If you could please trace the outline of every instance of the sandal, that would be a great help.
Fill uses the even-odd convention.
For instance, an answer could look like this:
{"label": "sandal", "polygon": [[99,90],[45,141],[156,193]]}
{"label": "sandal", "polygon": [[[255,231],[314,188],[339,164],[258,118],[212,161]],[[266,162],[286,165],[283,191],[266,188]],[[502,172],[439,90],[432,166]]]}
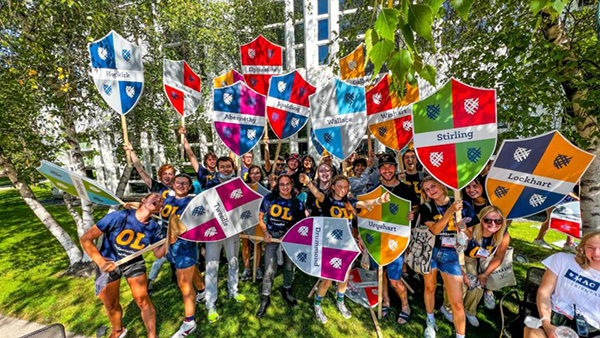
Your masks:
{"label": "sandal", "polygon": [[[401,325],[404,325],[408,323],[410,321],[411,313],[401,312],[398,314],[398,318],[397,322]],[[405,321],[401,323],[400,320],[401,320]]]}
{"label": "sandal", "polygon": [[386,319],[388,317],[390,310],[389,306],[384,306],[386,305],[382,306],[382,319]]}

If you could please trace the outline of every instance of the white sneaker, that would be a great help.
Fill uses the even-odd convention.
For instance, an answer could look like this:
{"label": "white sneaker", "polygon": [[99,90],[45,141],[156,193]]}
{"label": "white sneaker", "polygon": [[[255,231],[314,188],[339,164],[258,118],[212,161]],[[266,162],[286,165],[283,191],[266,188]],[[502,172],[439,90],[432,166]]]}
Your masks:
{"label": "white sneaker", "polygon": [[436,336],[436,326],[434,322],[429,322],[428,320],[427,325],[427,326],[424,332],[424,337],[427,338],[435,338]]}
{"label": "white sneaker", "polygon": [[449,311],[448,310],[444,305],[442,305],[439,311],[443,314],[444,318],[451,323],[453,323],[453,314]]}
{"label": "white sneaker", "polygon": [[473,327],[477,327],[479,326],[479,322],[476,316],[470,315],[465,313],[466,315],[467,320]]}
{"label": "white sneaker", "polygon": [[533,242],[533,244],[535,244],[542,247],[543,248],[548,249],[552,249],[554,248],[543,239],[539,240],[538,239],[534,239]]}
{"label": "white sneaker", "polygon": [[564,244],[562,248],[565,252],[566,251],[574,253],[576,252],[576,247],[578,246],[574,244],[572,245]]}
{"label": "white sneaker", "polygon": [[188,322],[184,321],[177,332],[170,338],[179,338],[186,337],[190,334],[196,329],[196,324],[194,320]]}
{"label": "white sneaker", "polygon": [[204,292],[197,292],[196,297],[196,303],[204,302],[206,298],[206,290],[202,291]]}
{"label": "white sneaker", "polygon": [[484,306],[488,309],[494,309],[496,304],[495,303],[495,298],[493,292],[487,291],[485,291],[483,297],[484,302]]}

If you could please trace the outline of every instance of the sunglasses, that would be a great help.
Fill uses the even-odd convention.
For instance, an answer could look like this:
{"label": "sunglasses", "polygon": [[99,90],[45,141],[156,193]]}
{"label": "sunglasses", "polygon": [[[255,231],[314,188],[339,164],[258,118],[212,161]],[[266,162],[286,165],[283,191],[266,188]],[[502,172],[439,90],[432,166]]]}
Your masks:
{"label": "sunglasses", "polygon": [[483,222],[487,224],[491,224],[492,222],[496,224],[497,225],[501,225],[503,223],[503,219],[493,219],[485,217],[484,219],[483,217]]}
{"label": "sunglasses", "polygon": [[284,187],[291,186],[294,184],[292,183],[280,183],[278,184],[280,187]]}
{"label": "sunglasses", "polygon": [[284,166],[284,163],[277,163],[276,166]]}

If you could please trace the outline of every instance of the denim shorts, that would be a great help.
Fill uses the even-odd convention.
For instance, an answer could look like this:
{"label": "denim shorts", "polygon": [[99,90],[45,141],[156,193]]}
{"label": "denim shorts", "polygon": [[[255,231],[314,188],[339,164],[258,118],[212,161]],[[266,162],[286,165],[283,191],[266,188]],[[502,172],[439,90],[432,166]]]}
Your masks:
{"label": "denim shorts", "polygon": [[442,248],[434,247],[433,249],[431,261],[431,269],[438,269],[440,272],[455,276],[462,276],[462,272],[457,253],[455,248]]}
{"label": "denim shorts", "polygon": [[180,270],[188,268],[194,265],[198,262],[198,248],[195,242],[186,241],[181,239],[177,239],[177,241],[169,247],[169,251],[167,254],[167,258],[169,262],[174,264],[176,268]]}
{"label": "denim shorts", "polygon": [[[402,275],[402,268],[404,261],[404,254],[403,254],[392,262],[383,268],[387,271],[387,275],[390,280],[394,280],[396,281],[401,279]],[[370,263],[371,268],[378,269],[378,265],[372,257],[369,257]]]}

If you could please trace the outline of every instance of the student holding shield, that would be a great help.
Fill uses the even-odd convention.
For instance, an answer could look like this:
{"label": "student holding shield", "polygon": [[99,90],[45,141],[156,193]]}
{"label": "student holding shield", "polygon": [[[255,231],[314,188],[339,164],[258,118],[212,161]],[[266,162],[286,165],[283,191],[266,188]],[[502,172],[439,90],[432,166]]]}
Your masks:
{"label": "student holding shield", "polygon": [[182,140],[184,148],[188,157],[193,168],[196,172],[198,181],[202,189],[206,189],[207,182],[215,178],[216,175],[217,157],[213,152],[209,152],[204,155],[203,162],[203,166],[199,164],[198,160],[187,140],[186,133],[186,128],[182,125],[179,130],[180,135],[183,135]]}
{"label": "student holding shield", "polygon": [[456,247],[459,227],[455,219],[455,214],[461,211],[464,222],[469,226],[475,225],[478,221],[470,205],[460,200],[456,201],[449,197],[447,188],[430,175],[422,180],[422,191],[423,199],[427,198],[427,203],[420,205],[419,210],[422,221],[436,237],[431,260],[431,269],[430,273],[423,275],[425,283],[424,299],[427,316],[427,326],[425,330],[425,338],[432,338],[436,336],[436,327],[434,313],[437,272],[439,270],[443,279],[449,298],[453,313],[453,321],[455,326],[457,338],[464,338],[466,325],[465,312],[463,302],[463,273]]}
{"label": "student holding shield", "polygon": [[[259,319],[264,315],[270,303],[270,296],[274,277],[277,270],[277,260],[278,250],[283,250],[280,244],[271,242],[272,238],[276,239],[280,239],[292,226],[305,217],[305,208],[303,203],[297,198],[297,194],[294,189],[293,180],[289,175],[284,174],[278,177],[276,184],[271,193],[264,197],[259,213],[259,225],[262,229],[264,233],[265,249],[265,274],[263,280],[261,303],[256,315]],[[284,278],[283,287],[281,291],[283,298],[289,306],[294,306],[298,303],[291,293],[293,274],[293,263],[286,253],[281,252],[284,259],[283,274]]]}
{"label": "student holding shield", "polygon": [[[300,177],[301,183],[307,185],[316,201],[320,203],[322,212],[321,216],[330,217],[352,219],[352,231],[355,238],[358,234],[356,220],[357,208],[371,208],[375,205],[380,205],[389,201],[389,194],[387,193],[375,199],[363,201],[359,201],[353,197],[349,197],[349,183],[348,178],[342,175],[338,175],[333,178],[331,182],[331,190],[326,194],[320,191],[310,180],[304,173]],[[315,298],[314,308],[317,319],[322,323],[327,323],[327,318],[323,312],[321,305],[322,300],[333,281],[326,279],[321,279]],[[348,319],[351,318],[351,313],[345,305],[344,300],[345,293],[348,283],[346,279],[346,282],[337,284],[337,289],[336,306],[344,318]]]}
{"label": "student holding shield", "polygon": [[[107,283],[99,295],[104,305],[106,313],[112,327],[111,338],[125,337],[127,330],[122,324],[122,308],[119,302],[120,283],[121,277],[125,276],[133,295],[134,300],[140,309],[142,318],[149,338],[155,338],[156,316],[154,307],[148,295],[147,288],[146,267],[143,257],[139,257],[118,267],[115,266],[115,262],[161,240],[162,236],[159,225],[151,219],[151,215],[160,211],[163,201],[160,193],[151,193],[142,198],[140,207],[136,210],[126,210],[118,211],[108,214],[87,231],[80,239],[81,247],[97,265],[96,273],[97,277],[102,273],[108,273]],[[155,257],[162,257],[165,253],[165,245],[154,249]],[[104,235],[101,247],[99,251],[93,241]]]}

